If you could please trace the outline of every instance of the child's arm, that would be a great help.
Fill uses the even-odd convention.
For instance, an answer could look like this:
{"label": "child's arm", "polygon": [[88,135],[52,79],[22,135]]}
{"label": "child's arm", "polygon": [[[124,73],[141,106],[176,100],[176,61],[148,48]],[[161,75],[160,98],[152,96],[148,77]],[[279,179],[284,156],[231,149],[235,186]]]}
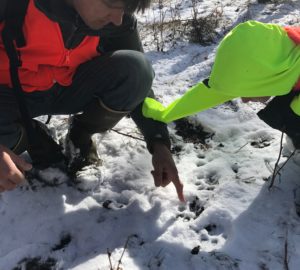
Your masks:
{"label": "child's arm", "polygon": [[152,119],[166,123],[172,122],[173,121],[202,111],[223,103],[232,99],[236,97],[222,95],[222,94],[214,90],[211,90],[203,81],[193,87],[189,90],[181,97],[176,100],[166,107],[165,108],[162,104],[155,100],[150,98],[146,98],[143,105],[143,115]]}

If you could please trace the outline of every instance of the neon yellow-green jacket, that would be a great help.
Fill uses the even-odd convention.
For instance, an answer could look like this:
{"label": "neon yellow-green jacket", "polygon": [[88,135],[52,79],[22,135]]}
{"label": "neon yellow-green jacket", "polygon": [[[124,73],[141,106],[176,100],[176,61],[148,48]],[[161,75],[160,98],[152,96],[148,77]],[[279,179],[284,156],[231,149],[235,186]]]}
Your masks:
{"label": "neon yellow-green jacket", "polygon": [[[210,77],[208,82],[201,82],[190,89],[183,96],[176,100],[166,107],[154,99],[146,98],[143,105],[143,116],[167,123],[186,116],[202,111],[238,97],[251,97],[278,96],[288,94],[296,85],[300,76],[300,28],[293,32],[290,28],[284,28],[278,25],[272,24],[267,24],[255,21],[248,21],[237,26],[224,37],[217,50],[215,60]],[[291,104],[292,110],[298,115],[300,115],[300,98],[296,97]]]}

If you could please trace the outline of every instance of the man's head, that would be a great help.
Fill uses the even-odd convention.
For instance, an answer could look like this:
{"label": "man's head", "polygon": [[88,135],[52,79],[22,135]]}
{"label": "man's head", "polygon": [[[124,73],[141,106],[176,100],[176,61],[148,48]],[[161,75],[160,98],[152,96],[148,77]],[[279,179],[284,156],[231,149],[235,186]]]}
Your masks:
{"label": "man's head", "polygon": [[66,0],[67,3],[79,14],[81,18],[87,26],[94,30],[98,30],[110,23],[112,23],[117,26],[122,24],[122,20],[124,13],[132,13],[136,11],[144,11],[150,4],[150,0]]}

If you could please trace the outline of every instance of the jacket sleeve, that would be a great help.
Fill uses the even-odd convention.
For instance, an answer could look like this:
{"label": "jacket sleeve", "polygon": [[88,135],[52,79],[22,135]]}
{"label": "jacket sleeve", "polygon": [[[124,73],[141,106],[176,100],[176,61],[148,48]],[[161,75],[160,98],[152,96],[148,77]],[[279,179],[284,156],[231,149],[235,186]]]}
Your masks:
{"label": "jacket sleeve", "polygon": [[272,99],[265,108],[261,110],[257,113],[260,119],[273,128],[283,132],[287,134],[293,141],[295,147],[300,148],[300,116],[293,111],[291,107],[291,102],[293,103],[295,99],[298,100],[298,96],[296,92],[291,91],[289,94],[282,96],[277,96]]}
{"label": "jacket sleeve", "polygon": [[148,117],[161,122],[168,123],[190,115],[197,113],[221,104],[225,102],[235,98],[235,97],[220,94],[220,93],[210,89],[207,85],[206,80],[194,86],[190,89],[182,96],[174,101],[166,107],[154,99],[148,98],[145,99],[142,110],[145,117]]}
{"label": "jacket sleeve", "polygon": [[[125,14],[123,18],[123,22],[121,26],[109,25],[100,30],[100,51],[105,52],[114,51],[122,49],[136,50],[137,51],[143,52],[143,48],[142,46],[137,28],[137,22],[136,18],[132,15]],[[136,124],[143,135],[145,139],[149,152],[152,153],[153,143],[160,142],[167,146],[170,150],[170,142],[168,130],[165,124],[145,117],[142,113],[142,102],[132,111],[130,115]],[[152,90],[151,90],[148,96],[154,99],[154,94]]]}
{"label": "jacket sleeve", "polygon": [[[169,136],[169,133],[166,124],[153,120],[149,118],[145,118],[142,113],[142,108],[143,104],[141,102],[141,104],[137,106],[135,110],[132,111],[130,115],[136,124],[143,135],[145,139],[149,152],[152,153],[154,143],[157,142],[163,143],[169,149],[171,148],[171,144]],[[152,89],[148,97],[154,97],[154,95]]]}

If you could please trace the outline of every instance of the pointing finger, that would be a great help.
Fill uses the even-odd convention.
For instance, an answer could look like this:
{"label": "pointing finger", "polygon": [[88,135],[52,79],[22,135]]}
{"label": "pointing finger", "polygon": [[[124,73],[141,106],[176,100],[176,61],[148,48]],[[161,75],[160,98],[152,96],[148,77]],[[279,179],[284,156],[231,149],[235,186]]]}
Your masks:
{"label": "pointing finger", "polygon": [[185,202],[185,200],[183,192],[183,185],[178,177],[177,177],[172,180],[172,181],[176,189],[177,194],[179,199],[181,202]]}

